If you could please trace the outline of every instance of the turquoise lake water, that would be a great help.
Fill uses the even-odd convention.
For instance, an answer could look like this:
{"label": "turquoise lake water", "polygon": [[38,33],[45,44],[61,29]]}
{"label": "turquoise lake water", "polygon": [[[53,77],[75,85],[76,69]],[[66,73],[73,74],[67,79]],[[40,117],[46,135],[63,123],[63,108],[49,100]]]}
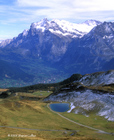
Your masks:
{"label": "turquoise lake water", "polygon": [[54,111],[59,112],[65,112],[69,110],[70,108],[69,109],[69,104],[67,103],[53,103],[48,106]]}

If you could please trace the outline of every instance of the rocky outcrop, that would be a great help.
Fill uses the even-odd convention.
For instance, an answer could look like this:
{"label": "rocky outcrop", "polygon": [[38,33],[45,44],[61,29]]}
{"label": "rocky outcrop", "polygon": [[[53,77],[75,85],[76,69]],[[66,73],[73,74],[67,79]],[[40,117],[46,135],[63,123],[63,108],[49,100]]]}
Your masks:
{"label": "rocky outcrop", "polygon": [[[67,112],[72,112],[78,114],[76,113],[82,114],[88,116],[92,113],[95,113],[96,115],[103,116],[110,121],[114,121],[114,76],[114,71],[108,71],[106,72],[99,72],[92,74],[85,75],[79,80],[69,84],[65,85],[61,87],[53,93],[44,99],[44,101],[49,101],[70,102],[71,104],[71,109]],[[108,90],[109,86],[111,88],[112,86],[112,90],[110,91]],[[107,86],[105,84],[109,85],[108,86],[108,88],[107,88],[103,86]],[[110,84],[110,85],[107,84],[111,83]]]}

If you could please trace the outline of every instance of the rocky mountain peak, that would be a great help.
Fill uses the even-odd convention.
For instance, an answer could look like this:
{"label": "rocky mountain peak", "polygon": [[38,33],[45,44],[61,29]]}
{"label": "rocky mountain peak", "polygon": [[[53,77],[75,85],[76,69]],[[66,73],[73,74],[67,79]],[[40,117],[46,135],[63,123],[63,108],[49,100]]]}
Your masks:
{"label": "rocky mountain peak", "polygon": [[42,19],[40,22],[36,22],[32,23],[30,28],[33,29],[41,29],[43,32],[47,27],[48,29],[49,23],[49,22],[47,18]]}
{"label": "rocky mountain peak", "polygon": [[92,25],[96,26],[101,24],[102,22],[95,20],[91,20],[93,19],[89,20],[86,20],[84,23],[90,26],[94,26]]}

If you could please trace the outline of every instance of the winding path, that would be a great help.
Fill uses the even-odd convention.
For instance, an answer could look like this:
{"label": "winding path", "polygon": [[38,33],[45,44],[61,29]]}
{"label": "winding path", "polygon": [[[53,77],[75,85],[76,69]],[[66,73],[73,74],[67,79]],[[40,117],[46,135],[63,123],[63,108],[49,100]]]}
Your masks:
{"label": "winding path", "polygon": [[69,131],[76,132],[76,130],[57,130],[51,129],[53,130],[49,129],[37,129],[25,128],[18,127],[8,126],[0,126],[0,128],[7,128],[20,129],[29,130],[42,131]]}
{"label": "winding path", "polygon": [[98,129],[85,125],[79,123],[69,119],[70,118],[65,117],[59,113],[52,110],[49,106],[49,104],[47,104],[47,106],[50,110],[51,111],[57,114],[61,117],[71,122],[76,124],[87,128],[93,130],[98,131],[98,133],[102,133],[107,134],[114,135],[114,133],[105,132],[105,131]]}

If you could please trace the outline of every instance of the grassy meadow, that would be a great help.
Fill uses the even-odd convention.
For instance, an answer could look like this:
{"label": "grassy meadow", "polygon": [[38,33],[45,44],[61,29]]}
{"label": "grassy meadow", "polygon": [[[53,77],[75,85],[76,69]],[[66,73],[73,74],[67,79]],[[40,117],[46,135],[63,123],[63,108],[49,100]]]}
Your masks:
{"label": "grassy meadow", "polygon": [[[0,127],[0,140],[30,140],[28,139],[35,140],[113,140],[114,136],[113,135],[103,134],[93,130],[77,125],[63,118],[56,113],[52,112],[47,106],[48,103],[42,101],[44,97],[48,96],[52,92],[50,91],[45,91],[37,90],[39,91],[35,91],[32,93],[27,93],[19,92],[12,96],[5,99],[0,99],[0,126],[4,126],[5,127]],[[103,130],[107,132],[113,132],[114,134],[114,122],[109,122],[102,117],[96,116],[95,114],[91,114],[90,117],[86,117],[82,115],[77,115],[73,113],[59,113],[66,117],[79,123],[83,124],[99,129]],[[35,96],[36,98],[37,96],[39,100],[34,100]],[[15,128],[7,128],[7,126],[10,126]],[[69,130],[76,130],[74,131],[67,131]],[[22,96],[26,98],[21,98]],[[27,129],[22,129],[22,128],[26,128]],[[19,129],[16,128],[18,127]]]}

